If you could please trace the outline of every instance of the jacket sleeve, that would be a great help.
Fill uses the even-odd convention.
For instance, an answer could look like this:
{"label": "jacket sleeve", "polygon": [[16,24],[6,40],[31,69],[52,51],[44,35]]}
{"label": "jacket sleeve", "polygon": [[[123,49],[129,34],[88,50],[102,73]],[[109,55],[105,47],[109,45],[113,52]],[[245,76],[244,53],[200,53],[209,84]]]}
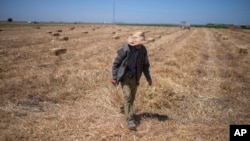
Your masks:
{"label": "jacket sleeve", "polygon": [[151,77],[149,69],[150,65],[147,53],[147,51],[145,48],[144,61],[143,68],[143,72],[147,80],[151,80]]}
{"label": "jacket sleeve", "polygon": [[117,55],[114,60],[112,68],[112,78],[113,80],[117,80],[117,76],[118,70],[124,59],[126,55],[126,52],[122,49],[121,49],[117,51]]}

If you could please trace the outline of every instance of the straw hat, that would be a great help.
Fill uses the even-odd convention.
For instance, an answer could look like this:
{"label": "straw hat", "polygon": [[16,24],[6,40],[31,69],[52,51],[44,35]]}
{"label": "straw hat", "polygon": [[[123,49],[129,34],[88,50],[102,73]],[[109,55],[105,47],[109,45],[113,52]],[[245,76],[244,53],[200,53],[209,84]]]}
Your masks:
{"label": "straw hat", "polygon": [[140,31],[138,31],[132,34],[128,37],[127,41],[129,45],[134,46],[144,44],[148,42],[145,40],[145,36],[144,32]]}

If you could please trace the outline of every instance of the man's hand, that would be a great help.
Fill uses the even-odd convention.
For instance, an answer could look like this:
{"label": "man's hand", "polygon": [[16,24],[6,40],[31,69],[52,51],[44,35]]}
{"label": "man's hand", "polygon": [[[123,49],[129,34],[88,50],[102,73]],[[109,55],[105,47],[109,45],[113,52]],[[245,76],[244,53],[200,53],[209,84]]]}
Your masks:
{"label": "man's hand", "polygon": [[113,79],[111,80],[113,81],[111,81],[114,86],[117,86],[118,82],[117,84],[117,80]]}
{"label": "man's hand", "polygon": [[150,79],[148,80],[147,81],[149,86],[153,85],[152,84],[152,80]]}

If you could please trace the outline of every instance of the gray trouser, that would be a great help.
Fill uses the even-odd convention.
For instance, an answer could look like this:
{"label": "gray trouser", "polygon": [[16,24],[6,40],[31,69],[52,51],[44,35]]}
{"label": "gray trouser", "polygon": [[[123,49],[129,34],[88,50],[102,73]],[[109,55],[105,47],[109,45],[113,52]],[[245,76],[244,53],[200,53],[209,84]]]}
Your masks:
{"label": "gray trouser", "polygon": [[124,98],[124,102],[122,106],[121,105],[121,109],[122,111],[124,107],[124,113],[127,121],[134,120],[133,113],[134,115],[133,109],[133,105],[135,98],[135,96],[137,89],[138,86],[136,82],[136,77],[132,77],[131,79],[131,76],[125,74],[122,79],[121,84],[123,92]]}

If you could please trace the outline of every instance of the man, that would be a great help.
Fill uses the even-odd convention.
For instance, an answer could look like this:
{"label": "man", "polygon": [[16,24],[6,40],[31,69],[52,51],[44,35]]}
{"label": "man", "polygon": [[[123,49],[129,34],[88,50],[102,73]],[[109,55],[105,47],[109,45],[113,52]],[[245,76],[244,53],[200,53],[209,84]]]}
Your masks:
{"label": "man", "polygon": [[129,36],[127,40],[128,43],[122,47],[122,48],[117,51],[117,55],[113,63],[112,70],[112,81],[113,85],[117,86],[120,81],[122,87],[124,98],[124,102],[122,106],[121,107],[121,111],[124,112],[126,119],[128,123],[128,128],[131,129],[136,129],[136,126],[133,115],[134,115],[133,110],[133,104],[135,99],[135,95],[137,90],[142,73],[144,73],[145,76],[147,81],[150,86],[152,85],[152,80],[150,74],[149,68],[150,66],[148,58],[147,51],[144,45],[142,44],[146,43],[145,38],[144,32],[138,31]]}

